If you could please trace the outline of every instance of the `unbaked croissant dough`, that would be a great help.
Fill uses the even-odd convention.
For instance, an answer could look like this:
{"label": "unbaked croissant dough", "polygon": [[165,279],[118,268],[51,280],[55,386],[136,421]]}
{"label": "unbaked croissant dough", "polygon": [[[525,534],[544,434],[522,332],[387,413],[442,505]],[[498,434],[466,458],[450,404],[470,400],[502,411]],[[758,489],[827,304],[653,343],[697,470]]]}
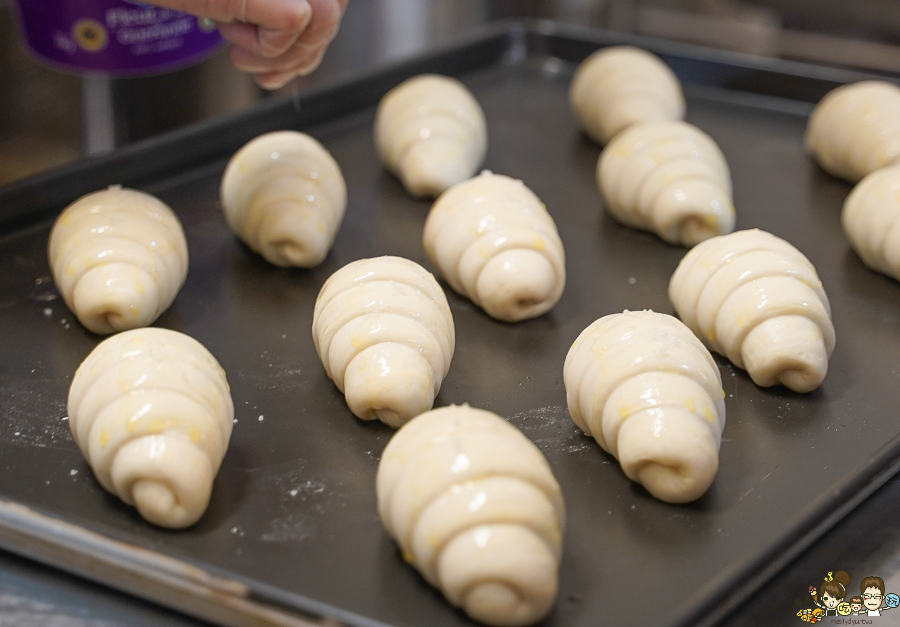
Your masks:
{"label": "unbaked croissant dough", "polygon": [[868,267],[900,280],[900,166],[893,166],[878,170],[867,176],[855,186],[846,200],[842,212],[842,223],[844,231],[854,249]]}
{"label": "unbaked croissant dough", "polygon": [[825,378],[829,359],[835,347],[835,333],[830,317],[829,301],[813,266],[801,252],[784,240],[755,228],[713,238],[695,246],[680,262],[669,283],[669,297],[682,321],[714,351],[725,356],[740,368],[745,368],[756,385],[766,387],[780,383],[798,392],[809,392],[818,387]]}
{"label": "unbaked croissant dough", "polygon": [[642,483],[651,494],[664,501],[678,503],[693,501],[703,495],[712,483],[718,468],[718,452],[725,421],[724,394],[718,369],[711,355],[687,327],[671,316],[650,311],[625,312],[602,317],[583,330],[570,349],[564,365],[564,379],[570,416],[585,433],[594,437],[603,449],[615,456],[629,479]]}
{"label": "unbaked croissant dough", "polygon": [[900,88],[888,82],[872,80],[845,85],[830,91],[818,104],[810,116],[806,134],[806,146],[823,168],[830,173],[851,182],[856,182],[871,172],[896,162],[900,157]]}
{"label": "unbaked croissant dough", "polygon": [[472,618],[490,625],[505,626],[531,625],[549,613],[557,592],[557,575],[565,513],[560,487],[543,455],[520,431],[496,414],[464,405],[446,407],[421,414],[398,431],[385,448],[379,464],[376,481],[379,514],[389,534],[399,543],[404,559],[415,567],[429,583],[440,588],[450,603],[465,610]]}
{"label": "unbaked croissant dough", "polygon": [[118,334],[100,343],[77,369],[71,385],[68,400],[69,424],[75,440],[101,485],[130,505],[136,506],[140,514],[151,523],[170,528],[183,528],[197,521],[208,506],[213,481],[226,451],[232,430],[233,406],[225,373],[211,354],[195,339],[174,331],[156,328],[143,328]]}
{"label": "unbaked croissant dough", "polygon": [[220,194],[226,218],[232,230],[253,250],[260,253],[267,261],[278,266],[314,267],[324,260],[333,243],[344,216],[347,202],[346,185],[338,165],[328,151],[312,137],[295,131],[280,131],[262,135],[252,140],[239,150],[228,163],[222,179]]}
{"label": "unbaked croissant dough", "polygon": [[714,140],[694,126],[681,121],[665,121],[631,126],[615,137],[602,152],[597,167],[597,182],[610,214],[625,225],[653,232],[669,243],[691,246],[710,237],[731,232],[735,224],[735,212],[732,202],[730,173],[724,157]]}
{"label": "unbaked croissant dough", "polygon": [[322,287],[315,304],[312,332],[316,349],[327,374],[344,394],[348,406],[355,415],[364,420],[378,419],[393,427],[398,427],[413,417],[430,409],[448,371],[455,346],[455,328],[447,300],[434,277],[418,264],[403,258],[386,256],[352,262],[333,274]]}
{"label": "unbaked croissant dough", "polygon": [[438,198],[426,219],[423,241],[427,254],[453,289],[469,298],[494,318],[506,321],[517,321],[538,316],[552,308],[560,298],[565,286],[565,253],[554,222],[539,198],[519,180],[485,171],[481,175],[455,185]]}
{"label": "unbaked croissant dough", "polygon": [[416,197],[427,196],[435,197],[449,187],[472,176],[483,161],[487,145],[486,123],[482,109],[469,90],[457,80],[440,75],[420,75],[404,81],[385,95],[378,106],[375,124],[375,140],[382,162],[401,179],[408,192]]}
{"label": "unbaked croissant dough", "polygon": [[186,278],[188,263],[187,244],[181,224],[170,208],[157,198],[139,191],[115,186],[83,196],[71,204],[60,214],[51,230],[48,247],[49,264],[57,287],[66,304],[84,326],[95,333],[104,334],[150,325],[170,306]]}
{"label": "unbaked croissant dough", "polygon": [[667,120],[683,119],[685,111],[685,102],[679,81],[671,69],[656,56],[642,49],[626,46],[616,46],[601,49],[590,56],[578,66],[570,86],[570,102],[582,128],[594,140],[604,145],[622,130],[634,124]]}

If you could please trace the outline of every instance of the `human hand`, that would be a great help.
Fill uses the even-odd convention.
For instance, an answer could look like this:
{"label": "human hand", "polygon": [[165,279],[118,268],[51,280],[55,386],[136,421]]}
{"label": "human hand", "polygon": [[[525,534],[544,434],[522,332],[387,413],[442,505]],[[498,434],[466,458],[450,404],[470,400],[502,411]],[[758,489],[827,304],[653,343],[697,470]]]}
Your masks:
{"label": "human hand", "polygon": [[267,89],[280,88],[297,76],[310,73],[319,65],[327,47],[336,34],[348,0],[151,0],[152,4],[211,19],[217,23],[222,37],[232,44],[229,54],[231,62],[239,69],[252,73],[258,85]]}

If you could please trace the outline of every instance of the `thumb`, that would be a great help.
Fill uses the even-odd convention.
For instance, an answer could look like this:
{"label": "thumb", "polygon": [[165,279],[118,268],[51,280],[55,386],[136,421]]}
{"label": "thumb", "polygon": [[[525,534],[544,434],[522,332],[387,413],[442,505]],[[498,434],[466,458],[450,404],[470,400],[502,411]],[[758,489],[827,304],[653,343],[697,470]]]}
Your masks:
{"label": "thumb", "polygon": [[265,57],[276,57],[287,51],[307,28],[312,18],[312,9],[308,3],[304,0],[300,2],[293,2],[283,3],[286,5],[281,16],[276,15],[266,22],[258,22],[258,40],[261,54]]}

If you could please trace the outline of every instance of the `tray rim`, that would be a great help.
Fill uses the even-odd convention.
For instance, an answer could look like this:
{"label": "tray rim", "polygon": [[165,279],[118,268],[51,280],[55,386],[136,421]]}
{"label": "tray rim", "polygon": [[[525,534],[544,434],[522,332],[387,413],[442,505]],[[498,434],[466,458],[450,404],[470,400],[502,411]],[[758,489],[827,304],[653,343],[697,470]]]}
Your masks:
{"label": "tray rim", "polygon": [[[398,82],[438,63],[449,61],[449,75],[457,75],[496,63],[517,63],[532,55],[553,57],[554,45],[574,44],[584,49],[616,45],[635,45],[656,53],[692,62],[717,64],[739,72],[767,73],[835,85],[873,79],[899,83],[892,77],[795,61],[762,57],[642,36],[536,19],[509,19],[490,22],[429,51],[351,73],[298,96],[266,100],[248,109],[193,124],[122,147],[102,156],[87,158],[0,187],[0,242],[51,220],[73,197],[46,190],[61,180],[78,180],[76,187],[87,193],[112,183],[140,187],[150,181],[173,176],[175,168],[171,163],[153,168],[132,165],[136,158],[169,150],[174,146],[199,145],[207,138],[216,138],[210,149],[179,152],[178,170],[190,171],[210,165],[260,133],[258,126],[301,129],[366,110],[377,102],[351,107],[339,114],[330,109],[326,116],[315,105],[345,91],[388,80]],[[694,611],[675,624],[708,626],[719,622],[900,470],[900,435],[896,436],[857,466],[864,469],[842,478],[829,493],[818,496],[801,512],[794,531],[766,553],[731,570],[713,586],[712,582],[692,595]],[[236,576],[205,564],[197,567],[211,575],[246,587],[246,598],[265,606],[353,621],[357,625],[385,627],[385,623],[246,577]],[[92,578],[62,561],[26,549],[10,539],[12,532],[22,533],[0,515],[0,545],[7,550],[81,576]],[[447,58],[483,47],[495,55],[472,63]],[[149,597],[153,601],[196,616],[187,605],[162,603],[159,598]],[[56,536],[36,530],[32,537],[52,545]],[[102,581],[101,582],[142,597],[141,591]],[[32,509],[33,514],[67,524],[63,519]],[[0,498],[0,510],[8,504],[19,505]],[[236,127],[242,123],[238,133],[223,133]],[[110,543],[123,544],[109,537]]]}

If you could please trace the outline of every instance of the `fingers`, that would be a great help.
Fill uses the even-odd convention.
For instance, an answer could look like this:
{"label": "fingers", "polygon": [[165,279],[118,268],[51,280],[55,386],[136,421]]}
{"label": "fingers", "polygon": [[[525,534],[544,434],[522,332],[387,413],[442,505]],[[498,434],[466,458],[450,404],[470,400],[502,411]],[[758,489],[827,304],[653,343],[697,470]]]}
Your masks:
{"label": "fingers", "polygon": [[314,18],[314,11],[307,0],[247,0],[246,22],[257,25],[257,36],[255,42],[249,42],[245,48],[250,52],[266,58],[274,58],[288,50],[309,27]]}
{"label": "fingers", "polygon": [[320,64],[327,46],[335,36],[348,0],[309,0],[312,11],[311,17],[305,29],[285,51],[276,56],[263,54],[261,49],[253,46],[253,33],[237,24],[227,25],[222,31],[223,36],[233,44],[230,54],[231,61],[238,68],[255,74],[256,83],[267,89],[278,89],[295,77],[310,73]]}
{"label": "fingers", "polygon": [[308,45],[298,41],[285,53],[275,58],[266,58],[250,53],[246,49],[238,47],[232,47],[229,56],[232,63],[237,67],[245,71],[254,73],[265,72],[287,72],[295,70],[299,73],[304,71],[306,67],[322,50],[322,46]]}
{"label": "fingers", "polygon": [[[153,0],[152,4],[183,11],[190,14],[210,18],[227,28],[228,35],[223,34],[226,39],[262,57],[276,57],[290,48],[302,33],[306,31],[313,17],[313,9],[307,0]],[[246,29],[238,28],[242,25],[251,25],[253,29],[253,37],[246,36]],[[240,39],[240,44],[232,39]]]}
{"label": "fingers", "polygon": [[308,68],[302,71],[276,72],[263,72],[254,74],[254,79],[257,84],[264,89],[271,90],[279,89],[298,76],[310,73],[321,63],[322,54],[316,59],[309,64]]}
{"label": "fingers", "polygon": [[310,73],[319,65],[327,47],[336,34],[348,0],[150,0],[155,4],[215,20],[223,37],[232,44],[230,55],[232,63],[239,69],[254,73],[257,84],[268,89],[279,88],[297,76]]}

